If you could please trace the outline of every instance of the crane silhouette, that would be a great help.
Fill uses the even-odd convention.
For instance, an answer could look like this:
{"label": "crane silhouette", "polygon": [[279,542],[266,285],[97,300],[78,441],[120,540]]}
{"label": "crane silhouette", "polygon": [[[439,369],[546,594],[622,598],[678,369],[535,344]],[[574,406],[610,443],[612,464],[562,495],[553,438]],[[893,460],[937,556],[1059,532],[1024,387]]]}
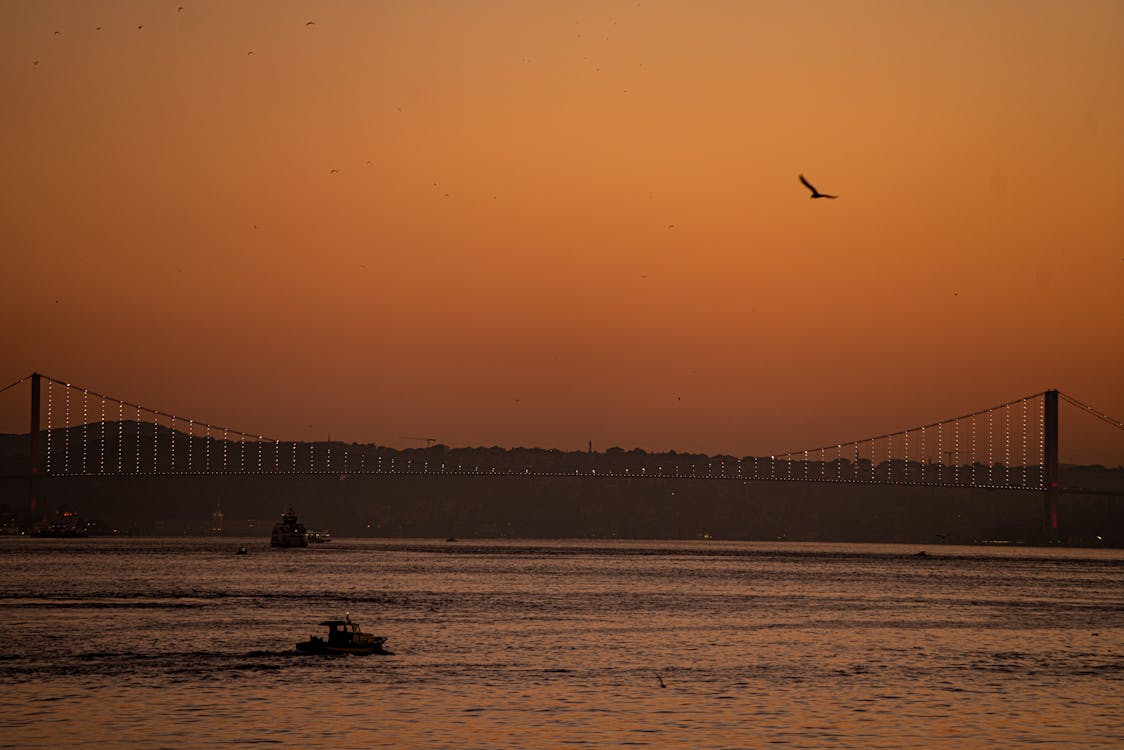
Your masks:
{"label": "crane silhouette", "polygon": [[438,439],[430,437],[420,437],[402,436],[399,438],[404,440],[425,441],[427,449]]}

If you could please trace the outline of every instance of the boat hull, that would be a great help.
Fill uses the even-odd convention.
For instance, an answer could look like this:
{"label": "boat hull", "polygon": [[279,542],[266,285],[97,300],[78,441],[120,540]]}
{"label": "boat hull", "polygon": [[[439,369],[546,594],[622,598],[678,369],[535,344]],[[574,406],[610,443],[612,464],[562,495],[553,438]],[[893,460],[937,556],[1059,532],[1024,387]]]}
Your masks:
{"label": "boat hull", "polygon": [[378,643],[358,645],[344,645],[330,644],[319,638],[314,637],[308,641],[298,642],[295,649],[304,654],[314,654],[318,655],[335,654],[370,655],[374,654],[391,655],[393,653],[383,648],[383,639],[377,639]]}
{"label": "boat hull", "polygon": [[276,547],[308,547],[308,541],[306,533],[285,531],[274,531],[271,537],[271,546]]}

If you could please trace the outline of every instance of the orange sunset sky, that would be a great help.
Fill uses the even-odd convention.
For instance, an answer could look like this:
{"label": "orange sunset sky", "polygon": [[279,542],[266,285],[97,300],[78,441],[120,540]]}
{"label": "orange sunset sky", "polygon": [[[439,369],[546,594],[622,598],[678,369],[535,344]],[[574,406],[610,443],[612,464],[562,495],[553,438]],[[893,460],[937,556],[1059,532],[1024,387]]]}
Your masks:
{"label": "orange sunset sky", "polygon": [[[1056,386],[1118,418],[1124,415],[1124,5],[1118,2],[536,2],[4,1],[0,2],[0,244],[0,387],[34,370],[151,407],[284,439],[324,438],[412,446],[403,436],[432,436],[450,445],[624,448],[762,454],[810,447],[937,421]],[[1088,418],[1063,412],[1063,459],[1124,464],[1122,433],[1077,431]],[[797,174],[840,199],[811,201]]]}

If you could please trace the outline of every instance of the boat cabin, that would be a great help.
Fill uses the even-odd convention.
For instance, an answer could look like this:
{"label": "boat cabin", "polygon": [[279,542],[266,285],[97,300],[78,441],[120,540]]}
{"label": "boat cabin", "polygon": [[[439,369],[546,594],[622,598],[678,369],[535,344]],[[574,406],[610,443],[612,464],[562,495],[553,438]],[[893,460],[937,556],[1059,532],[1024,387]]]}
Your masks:
{"label": "boat cabin", "polygon": [[358,626],[349,620],[329,620],[318,623],[319,625],[328,627],[331,633],[342,632],[354,633],[358,631]]}

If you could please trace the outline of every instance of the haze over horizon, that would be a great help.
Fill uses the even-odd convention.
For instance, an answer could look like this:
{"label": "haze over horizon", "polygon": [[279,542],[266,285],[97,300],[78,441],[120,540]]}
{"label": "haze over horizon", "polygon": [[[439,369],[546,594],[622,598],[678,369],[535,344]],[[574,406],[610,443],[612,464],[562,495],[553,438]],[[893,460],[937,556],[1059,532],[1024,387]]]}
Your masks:
{"label": "haze over horizon", "polygon": [[[1,386],[34,370],[156,408],[289,439],[336,439],[411,447],[401,436],[432,436],[449,445],[633,448],[758,455],[868,436],[950,417],[1055,386],[1120,419],[1124,411],[1124,8],[1118,3],[987,2],[975,4],[583,2],[9,2],[0,5],[0,69],[6,137],[0,142]],[[1095,429],[1076,439],[1082,460],[1124,464],[1124,441]],[[25,405],[3,395],[0,414],[24,430]],[[800,175],[839,200],[810,200]]]}

